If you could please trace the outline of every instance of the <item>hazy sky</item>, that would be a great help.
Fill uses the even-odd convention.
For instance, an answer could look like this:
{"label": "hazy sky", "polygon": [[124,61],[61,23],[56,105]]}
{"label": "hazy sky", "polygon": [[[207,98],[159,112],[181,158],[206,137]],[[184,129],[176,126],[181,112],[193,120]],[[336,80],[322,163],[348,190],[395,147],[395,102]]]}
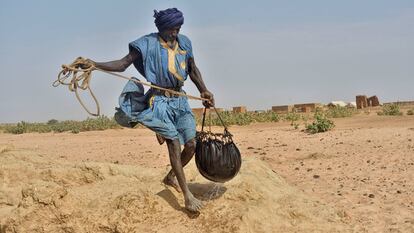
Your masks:
{"label": "hazy sky", "polygon": [[[181,32],[192,39],[196,62],[200,69],[207,87],[215,94],[217,106],[227,108],[244,104],[250,110],[269,109],[273,105],[313,102],[327,103],[334,100],[354,101],[355,94],[378,95],[381,102],[414,99],[414,0],[359,0],[335,1],[331,0],[249,1],[234,0],[184,1],[139,1],[135,0],[121,1],[98,0],[90,1],[73,0],[69,1],[45,0],[30,1],[10,0],[0,0],[0,122],[37,121],[76,119],[84,119],[88,116],[77,101],[75,96],[65,87],[54,88],[50,85],[56,78],[62,64],[68,64],[80,55],[98,61],[108,61],[121,58],[128,53],[128,43],[141,36],[155,31],[153,9],[176,7],[183,11],[185,19]],[[91,85],[100,102],[103,114],[112,116],[120,93],[126,81],[96,71]],[[200,95],[189,78],[184,86],[188,94]],[[140,78],[138,73],[132,66],[123,74]],[[199,101],[191,101],[192,107],[201,107]]]}

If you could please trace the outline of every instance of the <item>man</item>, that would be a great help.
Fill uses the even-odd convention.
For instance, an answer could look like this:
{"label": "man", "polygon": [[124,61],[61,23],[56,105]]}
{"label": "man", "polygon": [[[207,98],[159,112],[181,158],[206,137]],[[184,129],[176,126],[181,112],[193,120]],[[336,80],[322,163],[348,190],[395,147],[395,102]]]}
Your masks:
{"label": "man", "polygon": [[[132,63],[148,82],[158,86],[181,92],[183,84],[188,75],[201,93],[201,97],[210,100],[202,102],[205,107],[214,106],[213,94],[207,90],[193,57],[191,42],[186,36],[179,34],[181,26],[184,22],[183,14],[174,7],[160,12],[154,11],[155,22],[158,32],[146,35],[134,41],[129,44],[129,52],[123,59],[107,62],[93,62],[96,67],[107,71],[124,72]],[[195,150],[195,140],[196,128],[194,117],[185,96],[180,96],[156,89],[151,89],[151,95],[148,108],[138,113],[138,121],[157,133],[160,144],[165,140],[167,145],[172,168],[163,181],[167,185],[171,186],[184,195],[186,209],[190,211],[199,211],[202,207],[202,202],[195,198],[188,188],[183,168],[193,157]],[[181,144],[184,144],[184,148],[181,152]]]}

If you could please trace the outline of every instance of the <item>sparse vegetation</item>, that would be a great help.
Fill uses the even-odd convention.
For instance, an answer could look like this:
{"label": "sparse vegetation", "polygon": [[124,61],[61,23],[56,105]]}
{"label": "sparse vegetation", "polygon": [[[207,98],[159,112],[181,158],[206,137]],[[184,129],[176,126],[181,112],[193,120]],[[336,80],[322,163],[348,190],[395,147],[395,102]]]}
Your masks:
{"label": "sparse vegetation", "polygon": [[299,123],[295,122],[291,125],[295,128],[293,129],[298,129],[299,127]]}
{"label": "sparse vegetation", "polygon": [[356,114],[356,110],[352,108],[337,106],[336,106],[329,108],[325,113],[328,118],[334,118],[351,117],[355,112]]}
{"label": "sparse vegetation", "polygon": [[323,132],[325,132],[333,128],[334,126],[334,125],[333,121],[329,120],[326,115],[320,112],[316,112],[314,116],[314,122],[311,124],[306,125],[306,131],[313,134]]}
{"label": "sparse vegetation", "polygon": [[411,109],[407,111],[407,115],[414,115],[414,109]]}
{"label": "sparse vegetation", "polygon": [[[220,115],[225,124],[230,125],[247,125],[256,122],[276,122],[280,121],[280,117],[281,116],[276,113],[271,111],[265,112],[260,112],[234,113],[230,111],[225,111],[220,113]],[[206,124],[209,125],[211,120],[211,125],[222,125],[219,119],[215,113],[213,113],[212,115],[211,113],[211,118],[210,120],[210,116],[206,116]],[[202,121],[202,117],[197,116],[196,119],[198,125],[201,125]]]}
{"label": "sparse vegetation", "polygon": [[396,104],[390,104],[388,105],[384,105],[382,109],[382,111],[377,113],[379,115],[384,115],[395,116],[399,116],[403,114],[400,110],[400,106]]}
{"label": "sparse vegetation", "polygon": [[16,125],[14,124],[9,124],[3,123],[1,124],[0,125],[0,133],[3,133],[7,127]]}
{"label": "sparse vegetation", "polygon": [[290,113],[289,113],[284,116],[284,120],[286,121],[290,121],[290,125],[295,129],[298,129],[299,127],[299,125],[298,121],[302,119],[303,120],[304,120],[304,116],[308,116],[307,115],[303,115],[299,114],[296,112],[292,112]]}
{"label": "sparse vegetation", "polygon": [[[344,107],[336,107],[325,110],[321,109],[317,109],[313,117],[311,115],[302,113],[292,112],[285,114],[279,114],[273,111],[259,112],[235,113],[231,111],[224,111],[219,113],[226,125],[248,125],[252,123],[263,122],[273,122],[286,121],[290,122],[291,126],[298,129],[301,124],[305,125],[306,131],[313,133],[321,132],[325,132],[333,127],[333,122],[327,118],[350,117],[357,111]],[[121,128],[113,118],[109,118],[105,116],[94,118],[89,118],[83,121],[74,121],[70,120],[64,121],[59,121],[55,119],[51,119],[45,123],[31,123],[23,121],[16,124],[4,124],[0,125],[0,132],[16,134],[20,134],[34,132],[44,133],[49,132],[71,132],[75,134],[86,131],[101,130],[117,128]],[[211,113],[211,118],[207,115],[206,125],[220,126],[221,122],[215,113]],[[199,126],[202,120],[200,116],[196,116],[196,121]],[[385,110],[386,114],[391,114],[396,109]],[[312,119],[315,121],[310,124],[306,123]],[[136,127],[142,127],[139,123]]]}
{"label": "sparse vegetation", "polygon": [[[234,113],[230,111],[221,112],[220,115],[224,122],[228,125],[247,125],[251,123],[258,122],[269,122],[288,121],[295,129],[299,129],[301,119],[304,123],[305,122],[306,131],[313,133],[324,132],[329,130],[334,127],[334,122],[328,119],[328,115],[332,116],[334,115],[337,117],[343,117],[348,116],[353,114],[353,110],[342,110],[344,109],[337,110],[335,114],[331,113],[327,113],[320,109],[313,116],[314,121],[311,125],[306,123],[312,117],[307,114],[303,114],[294,112],[289,113],[280,115],[271,111],[260,113],[249,112],[247,113]],[[208,116],[206,120],[206,125],[210,124],[215,126],[222,125],[216,114],[211,114],[211,120]],[[197,123],[201,124],[202,118],[197,116]]]}
{"label": "sparse vegetation", "polygon": [[96,118],[89,118],[83,121],[58,121],[53,119],[48,121],[47,123],[29,123],[24,121],[20,122],[15,125],[7,125],[3,126],[3,131],[6,133],[19,134],[35,132],[41,133],[52,132],[68,132],[77,133],[85,131],[100,130],[110,129],[117,128],[122,128],[114,120],[105,116],[101,116]]}
{"label": "sparse vegetation", "polygon": [[50,125],[57,124],[58,122],[58,120],[54,119],[52,119],[48,121],[47,124]]}
{"label": "sparse vegetation", "polygon": [[289,113],[284,116],[284,120],[289,121],[290,121],[292,126],[296,123],[295,122],[301,119],[301,115],[295,112],[290,112],[292,113]]}

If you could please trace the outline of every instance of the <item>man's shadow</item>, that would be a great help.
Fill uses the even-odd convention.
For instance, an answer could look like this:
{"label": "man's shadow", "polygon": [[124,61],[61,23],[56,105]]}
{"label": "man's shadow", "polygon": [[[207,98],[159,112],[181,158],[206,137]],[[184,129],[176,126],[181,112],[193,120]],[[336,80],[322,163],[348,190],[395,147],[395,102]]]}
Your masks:
{"label": "man's shadow", "polygon": [[[195,197],[202,201],[206,204],[205,202],[211,201],[220,198],[228,189],[221,184],[213,183],[188,183],[188,187]],[[185,207],[180,205],[176,196],[167,186],[165,189],[157,193],[157,195],[164,199],[167,203],[177,211],[181,211],[187,214],[191,218],[195,218],[199,216],[200,212],[194,212],[188,211]],[[182,194],[180,192],[180,199]]]}

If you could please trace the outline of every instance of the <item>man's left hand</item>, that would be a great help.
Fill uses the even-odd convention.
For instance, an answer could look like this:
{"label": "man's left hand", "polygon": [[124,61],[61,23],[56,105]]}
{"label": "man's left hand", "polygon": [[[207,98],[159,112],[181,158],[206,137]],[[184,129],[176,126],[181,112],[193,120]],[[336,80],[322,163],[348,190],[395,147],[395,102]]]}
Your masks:
{"label": "man's left hand", "polygon": [[213,107],[215,105],[214,96],[211,92],[207,91],[203,91],[205,92],[202,92],[200,96],[202,97],[200,98],[204,98],[209,100],[207,101],[203,101],[203,105],[207,108]]}

